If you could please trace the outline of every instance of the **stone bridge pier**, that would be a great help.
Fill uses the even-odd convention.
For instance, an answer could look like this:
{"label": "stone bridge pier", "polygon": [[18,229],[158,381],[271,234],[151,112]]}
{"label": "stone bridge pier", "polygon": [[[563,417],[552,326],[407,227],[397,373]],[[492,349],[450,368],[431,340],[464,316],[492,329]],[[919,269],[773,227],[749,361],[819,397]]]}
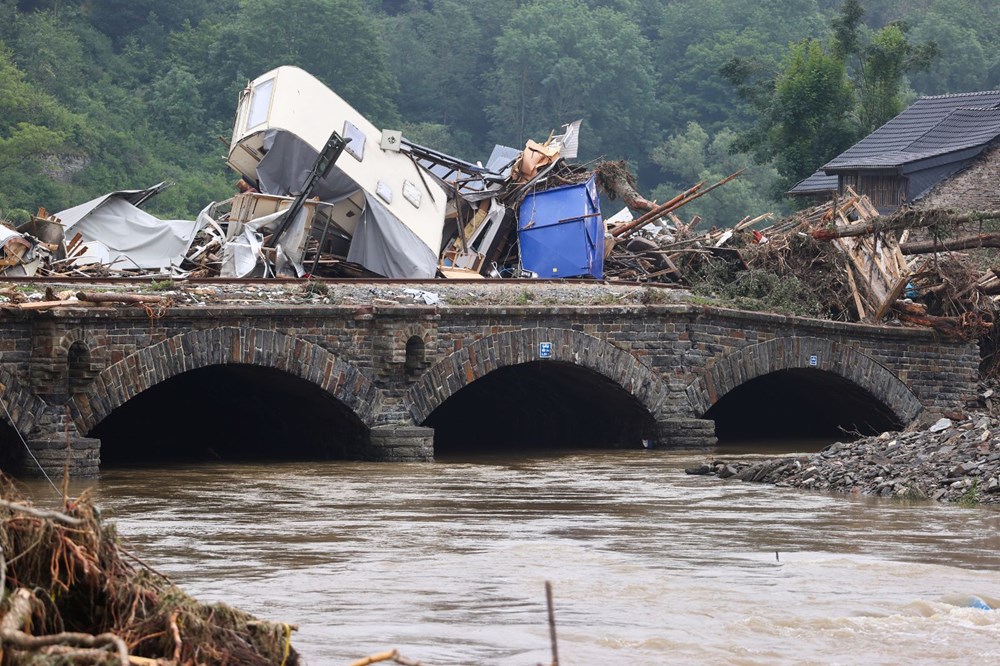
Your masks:
{"label": "stone bridge pier", "polygon": [[585,446],[704,448],[755,423],[779,421],[805,415],[830,427],[872,429],[903,426],[922,414],[960,408],[975,384],[979,359],[976,344],[942,340],[923,330],[839,323],[687,305],[497,306],[401,306],[232,306],[180,307],[152,315],[140,308],[70,308],[9,314],[0,339],[0,467],[18,474],[38,469],[22,443],[51,474],[97,475],[102,460],[163,451],[201,437],[209,451],[216,440],[230,440],[226,455],[430,462],[438,452],[527,446],[564,437]]}

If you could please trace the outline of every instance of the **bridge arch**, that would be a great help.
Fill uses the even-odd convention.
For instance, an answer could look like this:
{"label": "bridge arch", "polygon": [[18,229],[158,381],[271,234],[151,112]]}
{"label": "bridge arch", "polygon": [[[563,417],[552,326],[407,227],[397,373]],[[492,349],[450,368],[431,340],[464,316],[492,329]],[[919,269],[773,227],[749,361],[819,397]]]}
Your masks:
{"label": "bridge arch", "polygon": [[[668,395],[668,386],[656,371],[628,352],[596,337],[575,330],[548,328],[530,328],[491,335],[467,344],[430,367],[405,393],[404,402],[417,424],[423,423],[448,400],[467,387],[491,374],[533,364],[540,370],[561,366],[575,372],[570,381],[580,379],[583,373],[619,389],[616,393],[625,394],[646,413],[645,418],[653,421],[661,412]],[[549,356],[543,359],[539,346],[545,343]]]}
{"label": "bridge arch", "polygon": [[99,373],[86,389],[72,396],[69,406],[80,433],[88,433],[114,411],[141,393],[171,378],[193,370],[222,365],[248,365],[278,370],[311,383],[328,393],[346,407],[368,428],[373,425],[381,403],[381,394],[374,384],[354,366],[317,344],[271,330],[221,327],[183,333],[144,348],[109,366]]}
{"label": "bridge arch", "polygon": [[8,368],[0,366],[0,400],[3,404],[3,409],[0,413],[0,420],[18,430],[22,435],[27,436],[34,426],[36,417],[42,413],[46,406],[44,402],[32,392],[26,389],[21,381]]}
{"label": "bridge arch", "polygon": [[778,338],[745,347],[717,361],[686,387],[687,399],[695,417],[702,418],[727,395],[755,380],[779,374],[786,375],[805,384],[826,377],[832,380],[835,386],[845,389],[860,391],[881,403],[899,425],[908,424],[924,409],[919,399],[897,375],[874,359],[851,346],[824,339],[797,336]]}

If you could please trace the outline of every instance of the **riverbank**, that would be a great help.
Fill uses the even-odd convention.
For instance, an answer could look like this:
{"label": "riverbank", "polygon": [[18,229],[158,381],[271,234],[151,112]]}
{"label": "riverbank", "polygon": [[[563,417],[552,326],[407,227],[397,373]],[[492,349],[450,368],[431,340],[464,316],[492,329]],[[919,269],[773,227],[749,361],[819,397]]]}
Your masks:
{"label": "riverbank", "polygon": [[0,588],[4,600],[0,607],[0,642],[3,646],[3,664],[117,664],[121,666],[162,666],[184,664],[239,664],[247,666],[297,666],[301,661],[290,640],[295,625],[263,620],[222,603],[204,604],[197,601],[123,547],[114,527],[103,524],[88,490],[75,500],[64,498],[56,512],[32,505],[4,475],[0,475]]}
{"label": "riverbank", "polygon": [[924,428],[902,432],[888,432],[847,443],[835,443],[816,454],[791,456],[761,460],[713,460],[685,470],[689,474],[714,475],[720,478],[773,484],[778,486],[907,499],[928,499],[966,504],[1000,504],[1000,421],[994,416],[981,412],[956,419],[943,418]]}

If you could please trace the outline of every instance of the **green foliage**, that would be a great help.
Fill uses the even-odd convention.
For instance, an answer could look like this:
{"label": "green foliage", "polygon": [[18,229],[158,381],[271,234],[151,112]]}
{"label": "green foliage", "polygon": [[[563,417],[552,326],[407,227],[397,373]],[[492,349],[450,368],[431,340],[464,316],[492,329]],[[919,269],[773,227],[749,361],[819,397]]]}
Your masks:
{"label": "green foliage", "polygon": [[[563,123],[582,117],[581,158],[627,159],[638,171],[640,192],[663,198],[700,180],[716,180],[749,163],[749,154],[760,163],[740,178],[685,209],[721,226],[776,207],[777,192],[918,94],[1000,88],[1000,5],[992,0],[483,0],[21,0],[0,2],[0,201],[4,211],[66,208],[113,189],[145,187],[165,179],[177,184],[150,204],[153,213],[189,220],[207,203],[231,195],[234,177],[225,171],[219,135],[228,138],[237,97],[247,81],[278,65],[294,64],[311,72],[379,126],[402,128],[410,139],[473,161],[485,159],[495,141],[518,146],[527,138],[543,139]],[[846,105],[847,116],[836,112],[842,84],[831,60],[843,62],[855,101]],[[940,48],[940,57],[929,61],[931,42]]]}
{"label": "green foliage", "polygon": [[732,62],[724,71],[739,88],[742,96],[753,104],[759,115],[757,123],[743,133],[735,146],[739,149],[751,150],[759,163],[772,163],[780,176],[780,189],[786,189],[852,144],[858,136],[858,130],[852,119],[854,92],[842,59],[824,47],[820,40],[810,39],[793,45],[773,82],[763,77],[756,81],[748,80],[755,72],[750,63]]}
{"label": "green foliage", "polygon": [[746,169],[737,179],[684,207],[683,211],[686,216],[699,215],[705,220],[705,226],[727,227],[735,224],[745,217],[771,212],[779,214],[785,212],[784,207],[769,196],[778,183],[778,174],[772,166],[753,163],[750,154],[735,152],[736,133],[728,129],[721,130],[713,137],[697,123],[690,122],[684,132],[672,135],[652,152],[652,160],[673,177],[671,181],[660,185],[653,192],[653,198],[658,201],[665,201],[694,184],[702,181],[710,185],[741,169]]}
{"label": "green foliage", "polygon": [[490,80],[495,82],[489,91],[488,113],[493,121],[496,140],[521,146],[527,138],[543,138],[562,124],[583,117],[586,137],[582,147],[586,156],[611,155],[628,158],[628,146],[633,145],[634,137],[650,132],[655,105],[646,102],[654,96],[654,77],[648,41],[625,14],[604,7],[590,8],[581,0],[533,0],[516,10],[500,36],[494,53],[495,67],[490,73]]}
{"label": "green foliage", "polygon": [[166,280],[152,281],[149,286],[149,290],[154,292],[161,291],[170,291],[175,289],[177,285],[173,280],[169,279],[164,279]]}
{"label": "green foliage", "polygon": [[821,164],[853,143],[856,137],[856,129],[852,127],[850,115],[853,105],[853,92],[842,61],[826,51],[817,40],[808,40],[794,46],[785,62],[784,68],[776,80],[774,105],[771,110],[772,125],[769,134],[769,142],[778,172],[791,182],[806,176]]}
{"label": "green foliage", "polygon": [[[218,38],[223,46],[217,62],[210,64],[236,75],[236,80],[242,83],[280,65],[295,65],[310,72],[378,125],[398,124],[399,117],[393,101],[398,89],[397,81],[389,69],[387,51],[378,22],[360,0],[242,0],[234,19],[220,27]],[[235,102],[234,96],[229,102],[230,110]]]}
{"label": "green foliage", "polygon": [[774,312],[804,316],[818,316],[822,311],[822,307],[806,284],[793,275],[781,275],[760,269],[740,270],[724,260],[705,261],[696,291],[700,296],[714,299],[722,305],[746,310]]}
{"label": "green foliage", "polygon": [[[482,49],[483,34],[476,3],[457,0],[440,0],[424,11],[417,9],[386,19],[385,33],[393,36],[388,42],[390,67],[399,81],[399,101],[406,109],[406,120],[419,126],[431,125],[442,128],[447,135],[450,123],[467,129],[458,133],[468,137],[473,130],[482,137],[488,130],[484,116],[477,113],[463,119],[470,109],[482,108],[483,99],[478,75],[489,66],[488,52]],[[434,35],[457,35],[457,39],[435,39]],[[446,152],[450,147],[436,143],[430,144]],[[420,143],[422,139],[414,138],[408,131],[407,136]]]}
{"label": "green foliage", "polygon": [[964,508],[973,508],[979,505],[980,501],[980,483],[978,479],[975,479],[966,489],[964,493],[957,499],[957,504]]}
{"label": "green foliage", "polygon": [[862,131],[866,134],[879,127],[903,110],[907,92],[905,77],[908,72],[926,71],[940,51],[934,42],[913,45],[907,38],[908,24],[901,22],[891,23],[874,32],[869,39],[861,22],[865,12],[859,0],[846,0],[839,15],[831,21],[834,29],[833,52],[836,57],[852,65],[852,72],[858,95],[858,117]]}

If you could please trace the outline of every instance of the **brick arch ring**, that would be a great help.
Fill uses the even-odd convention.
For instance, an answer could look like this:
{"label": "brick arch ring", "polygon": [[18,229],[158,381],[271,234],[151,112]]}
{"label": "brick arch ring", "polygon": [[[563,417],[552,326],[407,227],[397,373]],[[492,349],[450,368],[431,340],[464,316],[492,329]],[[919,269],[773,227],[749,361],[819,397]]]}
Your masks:
{"label": "brick arch ring", "polygon": [[904,425],[913,421],[923,408],[920,401],[903,381],[887,368],[858,350],[829,340],[807,337],[783,337],[746,347],[719,360],[686,388],[688,402],[695,416],[700,418],[717,402],[732,390],[753,379],[777,371],[802,368],[831,372],[866,390],[885,405]]}
{"label": "brick arch ring", "polygon": [[15,375],[6,368],[0,366],[0,400],[3,404],[3,409],[0,413],[0,420],[16,428],[22,436],[26,436],[33,428],[35,424],[35,418],[43,412],[46,406],[44,402],[30,391],[25,388]]}
{"label": "brick arch ring", "polygon": [[88,433],[113,411],[144,391],[170,378],[192,370],[215,365],[242,364],[277,369],[315,384],[345,405],[369,428],[373,425],[381,404],[381,393],[373,383],[355,367],[319,345],[274,331],[227,327],[183,333],[142,349],[104,369],[84,392],[74,395],[69,403],[70,411],[81,433]]}
{"label": "brick arch ring", "polygon": [[588,369],[609,379],[631,395],[654,417],[659,414],[668,394],[668,387],[658,373],[631,354],[605,341],[578,331],[565,329],[535,328],[501,333],[476,340],[437,362],[422,375],[406,392],[403,401],[418,424],[423,423],[433,411],[460,390],[497,369],[539,360],[539,344],[550,343],[551,354],[550,361],[570,363]]}

